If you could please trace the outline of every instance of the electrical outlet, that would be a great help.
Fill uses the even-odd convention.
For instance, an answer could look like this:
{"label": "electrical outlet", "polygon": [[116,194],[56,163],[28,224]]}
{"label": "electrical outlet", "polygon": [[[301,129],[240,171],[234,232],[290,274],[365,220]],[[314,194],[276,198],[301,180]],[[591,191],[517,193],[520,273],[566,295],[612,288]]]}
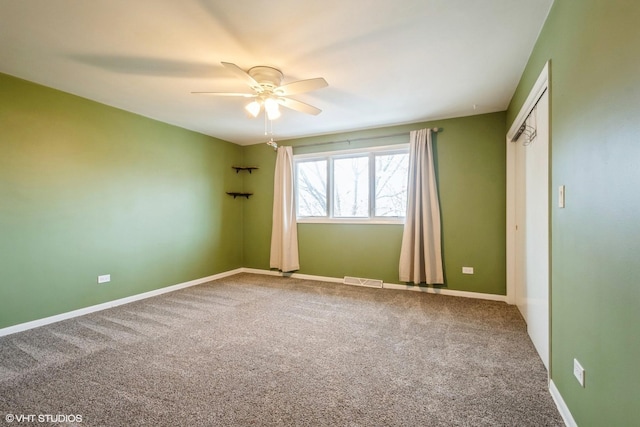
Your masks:
{"label": "electrical outlet", "polygon": [[462,273],[465,274],[474,274],[474,268],[472,267],[462,267]]}
{"label": "electrical outlet", "polygon": [[558,189],[558,207],[560,208],[564,208],[565,206],[565,187],[564,185],[560,185]]}
{"label": "electrical outlet", "polygon": [[582,387],[585,387],[585,371],[584,369],[578,361],[578,360],[574,358],[574,364],[573,371],[574,375]]}
{"label": "electrical outlet", "polygon": [[97,279],[97,283],[100,284],[110,282],[111,279],[110,274],[105,274],[107,275],[99,275]]}

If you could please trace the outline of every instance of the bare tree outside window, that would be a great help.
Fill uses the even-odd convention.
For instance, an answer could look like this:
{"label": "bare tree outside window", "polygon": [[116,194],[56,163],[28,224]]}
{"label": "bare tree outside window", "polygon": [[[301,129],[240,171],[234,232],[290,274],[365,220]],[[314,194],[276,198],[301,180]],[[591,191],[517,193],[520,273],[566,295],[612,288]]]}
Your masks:
{"label": "bare tree outside window", "polygon": [[296,174],[297,196],[297,208],[298,216],[309,217],[323,217],[328,215],[327,208],[327,160],[297,162]]}
{"label": "bare tree outside window", "polygon": [[334,160],[334,217],[368,217],[369,213],[369,158],[364,156],[359,157],[352,157]]}
{"label": "bare tree outside window", "polygon": [[396,153],[398,154],[380,155],[375,155],[375,216],[384,217],[402,217],[405,215],[407,199],[408,153]]}
{"label": "bare tree outside window", "polygon": [[298,218],[325,218],[329,221],[333,219],[374,220],[401,220],[405,215],[407,200],[408,160],[408,149],[395,147],[366,149],[359,152],[326,154],[306,157],[296,160],[296,180],[297,212]]}

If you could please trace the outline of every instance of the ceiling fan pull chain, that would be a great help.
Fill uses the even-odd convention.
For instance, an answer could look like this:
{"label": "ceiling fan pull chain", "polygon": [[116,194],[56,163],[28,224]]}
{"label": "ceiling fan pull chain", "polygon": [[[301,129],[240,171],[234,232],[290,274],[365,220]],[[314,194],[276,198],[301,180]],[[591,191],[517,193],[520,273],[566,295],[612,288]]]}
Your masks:
{"label": "ceiling fan pull chain", "polygon": [[267,116],[268,115],[264,114],[264,135],[267,136],[268,134],[267,120]]}

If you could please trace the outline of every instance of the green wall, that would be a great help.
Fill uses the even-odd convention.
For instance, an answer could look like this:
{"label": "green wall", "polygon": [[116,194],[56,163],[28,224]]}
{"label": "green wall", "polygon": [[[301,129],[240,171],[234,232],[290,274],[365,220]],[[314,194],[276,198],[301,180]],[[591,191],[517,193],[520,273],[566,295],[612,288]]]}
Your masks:
{"label": "green wall", "polygon": [[[511,124],[545,62],[551,59],[551,218],[552,222],[551,327],[551,377],[579,426],[640,426],[640,367],[640,335],[637,330],[640,323],[640,263],[636,260],[640,250],[640,52],[640,3],[635,0],[621,1],[582,0],[578,1],[556,0],[509,108],[507,124]],[[573,358],[578,359],[586,371],[585,388],[581,387],[572,375]],[[566,208],[560,210],[555,202],[558,185],[566,185]]]}
{"label": "green wall", "polygon": [[[437,126],[444,130],[436,136],[436,154],[443,221],[444,262],[448,289],[505,294],[505,135],[545,62],[551,59],[551,204],[552,208],[551,289],[551,376],[579,426],[639,426],[640,336],[636,330],[640,320],[640,265],[635,258],[640,251],[640,167],[640,86],[637,79],[640,74],[640,3],[634,0],[556,0],[506,114],[502,113],[283,142],[294,146]],[[272,184],[275,153],[265,145],[241,147],[0,74],[0,328],[245,266],[267,270],[271,221]],[[302,273],[340,277],[353,274],[396,282],[401,225],[339,225],[299,224]],[[586,369],[586,388],[581,388],[571,374],[574,356]],[[554,204],[557,186],[566,185],[567,208],[560,210]],[[228,166],[243,163],[261,167],[252,174],[235,174]],[[239,189],[256,192],[249,200],[228,198],[223,191]],[[96,275],[112,274],[112,283],[96,285]],[[460,275],[462,265],[476,267],[474,276]]]}
{"label": "green wall", "polygon": [[[445,277],[447,289],[504,295],[506,291],[505,278],[505,125],[505,112],[364,131],[285,141],[279,144],[294,146],[294,154],[310,152],[304,145],[406,132],[406,137],[393,139],[396,143],[407,142],[409,130],[427,127],[440,127],[441,131],[435,137],[435,154],[442,218]],[[345,275],[380,279],[390,283],[398,283],[398,265],[403,225],[323,224],[307,224],[298,224],[300,261],[301,267],[298,273],[341,278]],[[275,152],[265,144],[244,147],[245,164],[261,167],[254,174],[245,176],[245,190],[256,193],[245,205],[244,218],[244,266],[268,270]],[[347,149],[358,146],[387,144],[384,139],[374,139],[368,142],[329,144],[314,148],[314,151]],[[462,275],[461,266],[475,267],[475,275]]]}
{"label": "green wall", "polygon": [[[242,161],[241,147],[8,76],[0,74],[0,328],[77,309],[238,268],[242,263],[241,229],[242,204],[224,193],[243,183],[229,166]],[[97,285],[97,275],[112,274],[111,283]]]}

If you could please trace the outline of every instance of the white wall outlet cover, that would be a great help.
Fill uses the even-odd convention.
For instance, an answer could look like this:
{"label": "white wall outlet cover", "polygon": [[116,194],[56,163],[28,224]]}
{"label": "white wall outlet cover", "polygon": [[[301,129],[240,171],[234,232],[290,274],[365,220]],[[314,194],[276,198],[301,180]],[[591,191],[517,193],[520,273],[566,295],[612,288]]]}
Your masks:
{"label": "white wall outlet cover", "polygon": [[110,274],[106,274],[108,275],[100,275],[97,280],[98,284],[110,282],[111,279]]}
{"label": "white wall outlet cover", "polygon": [[585,371],[584,369],[578,361],[577,359],[574,359],[574,366],[573,371],[574,375],[582,387],[586,386],[584,382],[585,378]]}
{"label": "white wall outlet cover", "polygon": [[565,206],[565,187],[564,185],[560,185],[558,189],[558,207],[560,208],[564,208]]}
{"label": "white wall outlet cover", "polygon": [[472,267],[462,267],[462,273],[465,274],[474,274],[474,268]]}

